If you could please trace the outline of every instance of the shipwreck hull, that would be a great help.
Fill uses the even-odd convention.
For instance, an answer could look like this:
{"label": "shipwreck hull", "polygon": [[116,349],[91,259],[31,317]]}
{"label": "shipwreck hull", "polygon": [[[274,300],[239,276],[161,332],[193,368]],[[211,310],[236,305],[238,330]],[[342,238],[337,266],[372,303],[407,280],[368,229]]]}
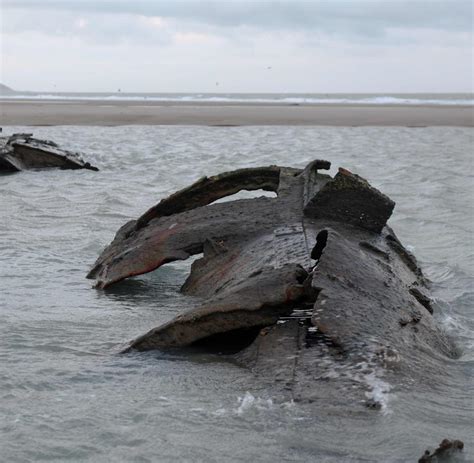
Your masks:
{"label": "shipwreck hull", "polygon": [[[132,341],[124,351],[197,347],[232,356],[292,399],[313,401],[327,399],[335,395],[339,387],[349,387],[354,376],[345,383],[344,374],[335,380],[332,374],[336,365],[342,372],[364,370],[368,375],[389,373],[420,379],[436,357],[456,356],[456,348],[433,319],[427,283],[415,259],[402,245],[386,223],[394,207],[393,201],[372,187],[363,179],[341,168],[334,178],[318,171],[331,167],[327,161],[315,161],[303,169],[276,167],[245,169],[203,179],[163,200],[138,219],[124,225],[96,262],[87,277],[96,279],[97,288],[105,288],[128,277],[148,272],[169,262],[203,252],[203,257],[195,261],[181,291],[202,298],[199,307],[181,315]],[[275,191],[277,196],[213,204],[218,199],[242,189]],[[367,401],[362,389],[353,397],[356,402]]]}
{"label": "shipwreck hull", "polygon": [[79,154],[60,148],[55,142],[33,138],[31,134],[14,134],[13,136],[0,138],[0,172],[14,172],[33,169],[47,169],[51,168],[68,169],[87,169],[97,171],[98,168],[83,160]]}

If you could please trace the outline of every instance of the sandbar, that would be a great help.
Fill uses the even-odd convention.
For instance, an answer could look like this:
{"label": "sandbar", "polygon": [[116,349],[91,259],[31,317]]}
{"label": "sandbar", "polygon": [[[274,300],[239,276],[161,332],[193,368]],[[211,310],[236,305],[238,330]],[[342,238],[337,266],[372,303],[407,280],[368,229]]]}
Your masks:
{"label": "sandbar", "polygon": [[294,125],[353,126],[406,126],[410,127],[447,126],[474,127],[474,106],[396,105],[323,104],[236,103],[194,102],[123,101],[45,100],[22,100],[0,99],[0,126],[18,125],[35,126],[71,125],[108,126],[133,125],[195,125],[218,126],[267,125]]}

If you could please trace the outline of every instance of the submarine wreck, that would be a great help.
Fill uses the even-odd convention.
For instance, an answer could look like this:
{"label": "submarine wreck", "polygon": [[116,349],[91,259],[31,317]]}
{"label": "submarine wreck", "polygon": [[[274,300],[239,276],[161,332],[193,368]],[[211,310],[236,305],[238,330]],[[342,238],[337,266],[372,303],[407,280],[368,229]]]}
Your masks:
{"label": "submarine wreck", "polygon": [[[341,167],[334,177],[322,172],[330,168],[330,162],[316,159],[303,169],[275,166],[241,169],[202,179],[162,200],[138,218],[122,226],[111,243],[101,254],[88,275],[101,290],[128,278],[152,271],[168,263],[202,253],[202,257],[193,262],[190,274],[182,287],[182,292],[198,297],[198,306],[151,330],[130,342],[123,352],[176,349],[200,349],[229,356],[254,372],[256,376],[294,401],[321,402],[327,407],[339,400],[341,392],[369,408],[381,408],[380,399],[352,386],[362,371],[366,378],[395,378],[398,384],[431,382],[439,360],[457,356],[456,346],[436,322],[429,293],[429,284],[413,255],[405,248],[387,223],[396,204],[361,177]],[[261,197],[216,203],[218,199],[235,194],[242,190],[262,190],[276,192],[276,197]]]}
{"label": "submarine wreck", "polygon": [[62,169],[86,169],[96,171],[100,169],[83,160],[79,153],[63,149],[59,145],[52,141],[33,138],[32,134],[26,133],[17,133],[10,136],[0,137],[0,173],[15,172],[26,170],[35,169],[57,168]]}

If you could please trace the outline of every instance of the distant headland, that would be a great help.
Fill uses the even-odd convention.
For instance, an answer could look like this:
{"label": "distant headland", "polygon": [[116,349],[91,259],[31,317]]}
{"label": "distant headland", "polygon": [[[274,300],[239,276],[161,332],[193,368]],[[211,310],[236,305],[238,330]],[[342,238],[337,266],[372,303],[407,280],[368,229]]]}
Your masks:
{"label": "distant headland", "polygon": [[9,87],[1,83],[0,84],[0,95],[12,95],[18,92]]}

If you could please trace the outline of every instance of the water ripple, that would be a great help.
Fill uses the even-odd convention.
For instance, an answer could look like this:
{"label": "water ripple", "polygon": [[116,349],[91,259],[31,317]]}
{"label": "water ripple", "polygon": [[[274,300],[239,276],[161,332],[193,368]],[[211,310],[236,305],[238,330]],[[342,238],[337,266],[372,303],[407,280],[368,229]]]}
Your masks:
{"label": "water ripple", "polygon": [[[101,167],[101,171],[49,171],[0,176],[1,216],[0,268],[2,285],[0,315],[3,331],[0,353],[0,404],[3,460],[12,462],[45,460],[74,461],[355,461],[415,461],[426,447],[450,436],[462,438],[472,450],[471,436],[474,353],[472,217],[473,213],[472,130],[460,128],[300,127],[130,127],[15,127],[8,130],[33,131],[39,138],[50,138],[74,150],[83,151],[88,161]],[[204,356],[187,357],[160,353],[117,355],[125,342],[196,304],[196,300],[177,293],[189,270],[190,262],[182,262],[128,281],[106,291],[95,291],[83,276],[123,222],[136,217],[166,195],[204,176],[241,167],[273,164],[302,166],[316,157],[333,161],[332,174],[339,165],[359,173],[397,202],[391,224],[404,243],[411,245],[433,284],[437,317],[459,344],[463,356],[457,361],[447,362],[432,390],[418,391],[414,385],[385,384],[390,389],[389,414],[350,414],[346,403],[316,416],[308,406],[278,402],[264,387],[256,385],[251,373],[232,363]],[[384,392],[373,386],[372,393]]]}

